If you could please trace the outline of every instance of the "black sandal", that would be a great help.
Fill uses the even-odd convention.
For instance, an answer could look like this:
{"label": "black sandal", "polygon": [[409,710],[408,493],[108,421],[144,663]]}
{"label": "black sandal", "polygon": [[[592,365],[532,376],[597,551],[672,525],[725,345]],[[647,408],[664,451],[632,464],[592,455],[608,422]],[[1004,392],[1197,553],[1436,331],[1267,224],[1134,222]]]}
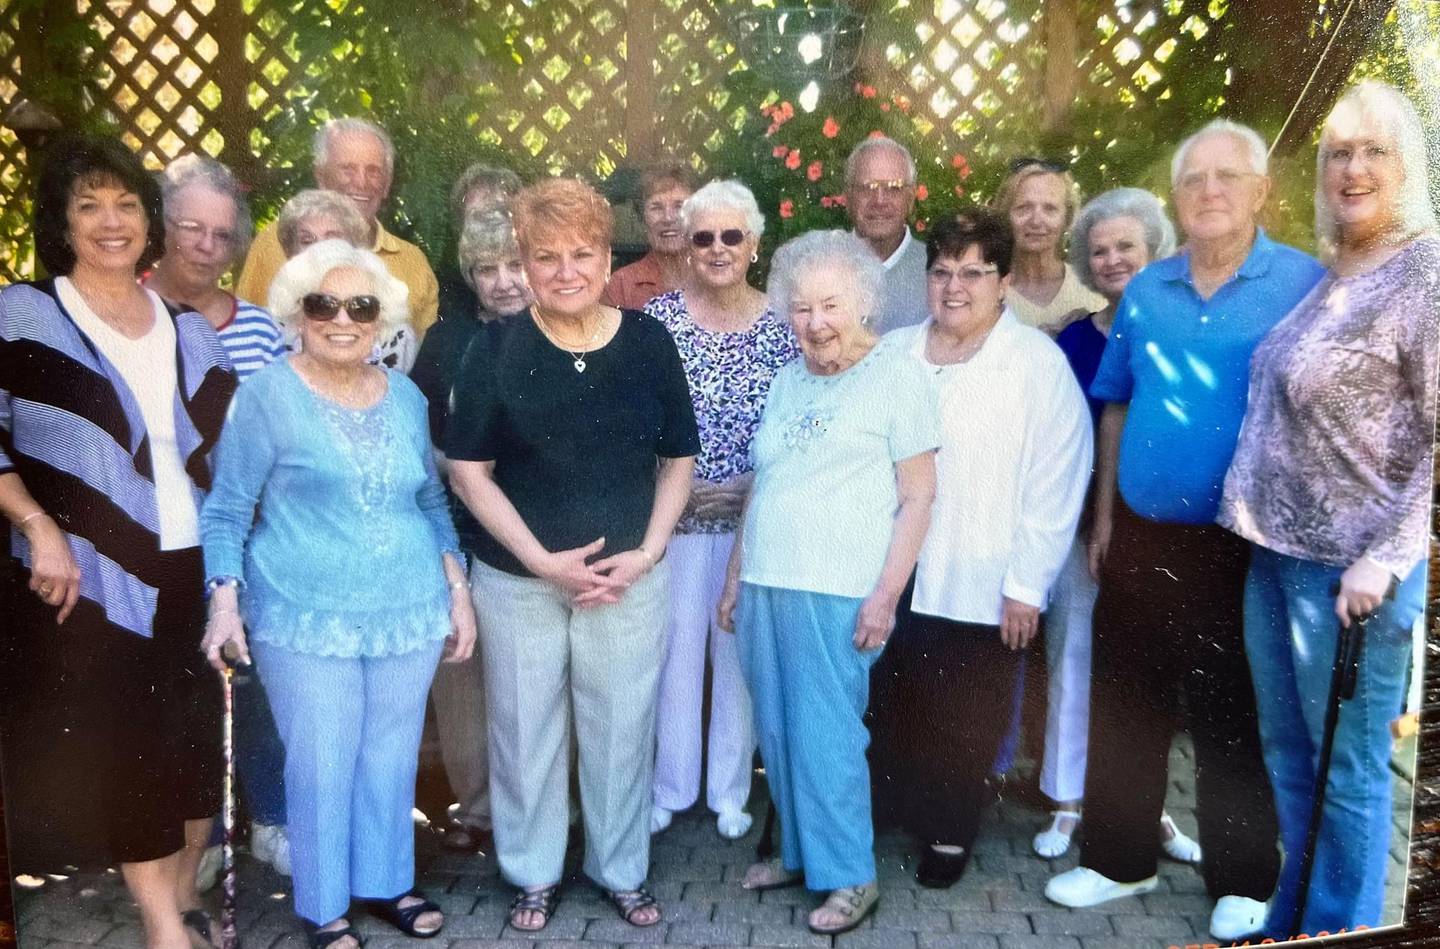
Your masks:
{"label": "black sandal", "polygon": [[[521,889],[513,900],[508,913],[508,922],[511,928],[521,932],[537,932],[547,925],[554,913],[558,902],[559,882],[533,890]],[[517,914],[522,912],[532,912],[540,915],[541,919],[539,926],[525,927],[516,924]]]}
{"label": "black sandal", "polygon": [[651,907],[660,908],[657,900],[643,886],[631,891],[617,891],[603,890],[604,895],[610,900],[620,917],[632,926],[646,927],[658,924],[663,916],[662,912],[657,912],[656,918],[649,922],[637,923],[633,917],[640,910]]}
{"label": "black sandal", "polygon": [[219,946],[212,936],[215,925],[213,918],[204,910],[199,908],[183,911],[181,915],[183,925],[200,936],[201,940],[209,946]]}
{"label": "black sandal", "polygon": [[[443,912],[439,906],[425,897],[423,893],[417,889],[413,889],[389,900],[364,900],[365,905],[373,915],[389,923],[405,935],[414,938],[432,938],[440,933],[444,926]],[[442,913],[442,922],[432,930],[420,930],[415,927],[416,920],[422,915],[429,912]],[[401,901],[411,897],[419,898],[420,902],[404,907],[400,906]]]}
{"label": "black sandal", "polygon": [[339,929],[326,931],[321,931],[318,925],[307,919],[301,919],[311,949],[326,949],[334,943],[346,937],[352,938],[357,946],[363,947],[364,942],[357,931],[349,924]]}

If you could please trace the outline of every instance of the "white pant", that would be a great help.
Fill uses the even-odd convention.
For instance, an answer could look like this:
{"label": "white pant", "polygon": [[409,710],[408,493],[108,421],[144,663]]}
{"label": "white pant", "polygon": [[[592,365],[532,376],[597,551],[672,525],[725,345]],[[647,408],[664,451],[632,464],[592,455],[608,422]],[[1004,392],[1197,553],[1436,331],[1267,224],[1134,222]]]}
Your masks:
{"label": "white pant", "polygon": [[1040,789],[1055,802],[1081,800],[1084,794],[1087,753],[1092,641],[1092,619],[1099,588],[1088,572],[1087,545],[1077,537],[1052,589],[1050,606],[1046,614],[1045,635],[1049,680],[1044,758],[1040,778]]}
{"label": "white pant", "polygon": [[699,796],[702,749],[702,713],[707,644],[712,671],[711,703],[708,735],[707,806],[714,812],[743,810],[749,796],[756,739],[750,698],[740,666],[734,635],[719,629],[714,620],[734,539],[733,533],[676,535],[669,544],[667,558],[671,565],[671,593],[667,660],[662,672],[657,713],[657,747],[654,777],[654,803],[673,812],[689,808]]}

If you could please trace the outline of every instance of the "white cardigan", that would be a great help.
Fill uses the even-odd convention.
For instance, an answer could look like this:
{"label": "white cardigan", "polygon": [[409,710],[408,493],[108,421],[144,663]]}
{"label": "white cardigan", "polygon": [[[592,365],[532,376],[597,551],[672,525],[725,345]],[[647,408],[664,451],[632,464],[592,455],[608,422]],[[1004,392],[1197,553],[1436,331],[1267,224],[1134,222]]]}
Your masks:
{"label": "white cardigan", "polygon": [[1021,324],[1007,306],[979,352],[966,362],[942,367],[927,362],[923,351],[932,320],[888,334],[927,369],[938,389],[943,445],[937,456],[937,491],[931,525],[919,558],[912,610],[960,622],[999,625],[1003,596],[1042,608],[1071,546],[1091,476],[1094,436],[1087,404],[1062,351],[1045,332]]}

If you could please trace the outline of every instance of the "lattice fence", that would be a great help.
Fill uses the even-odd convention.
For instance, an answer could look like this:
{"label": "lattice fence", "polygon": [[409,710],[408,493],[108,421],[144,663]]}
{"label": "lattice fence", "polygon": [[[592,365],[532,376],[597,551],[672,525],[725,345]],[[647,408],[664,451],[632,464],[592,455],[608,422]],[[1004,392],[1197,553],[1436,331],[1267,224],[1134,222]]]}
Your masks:
{"label": "lattice fence", "polygon": [[[460,0],[475,4],[512,36],[521,61],[508,72],[503,93],[468,118],[478,140],[524,155],[546,168],[604,175],[621,163],[656,149],[693,155],[699,167],[733,135],[746,108],[726,91],[725,76],[748,67],[736,46],[732,15],[756,0]],[[89,114],[111,118],[152,168],[193,149],[219,156],[250,179],[275,158],[274,118],[304,84],[307,65],[299,62],[287,21],[291,0],[69,0],[102,38],[87,64],[94,76]],[[925,0],[901,12],[871,15],[912,18],[915,39],[866,58],[869,82],[908,91],[915,104],[916,137],[943,146],[986,130],[1035,130],[1043,121],[1046,52],[1044,13],[1017,17],[1002,0]],[[1165,60],[1179,45],[1211,28],[1218,9],[1203,0],[1116,0],[1096,21],[1079,23],[1077,84],[1121,97],[1165,94]],[[0,10],[0,99],[9,104],[23,89],[15,51],[21,25],[14,10]],[[24,152],[10,132],[0,131],[0,189],[12,198],[26,192]],[[22,236],[11,222],[0,236],[0,278],[13,278],[30,270]],[[351,0],[328,0],[338,9],[354,6]]]}

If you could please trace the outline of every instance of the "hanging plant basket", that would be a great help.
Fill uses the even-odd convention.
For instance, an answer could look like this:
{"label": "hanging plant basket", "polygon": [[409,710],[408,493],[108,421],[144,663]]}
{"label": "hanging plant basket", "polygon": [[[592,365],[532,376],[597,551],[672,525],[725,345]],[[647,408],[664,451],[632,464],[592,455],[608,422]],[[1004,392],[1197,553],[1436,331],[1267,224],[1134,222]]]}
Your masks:
{"label": "hanging plant basket", "polygon": [[743,10],[730,16],[735,44],[751,69],[772,80],[798,82],[841,79],[853,72],[859,60],[865,29],[865,18],[846,4],[837,2],[779,4],[772,8]]}

